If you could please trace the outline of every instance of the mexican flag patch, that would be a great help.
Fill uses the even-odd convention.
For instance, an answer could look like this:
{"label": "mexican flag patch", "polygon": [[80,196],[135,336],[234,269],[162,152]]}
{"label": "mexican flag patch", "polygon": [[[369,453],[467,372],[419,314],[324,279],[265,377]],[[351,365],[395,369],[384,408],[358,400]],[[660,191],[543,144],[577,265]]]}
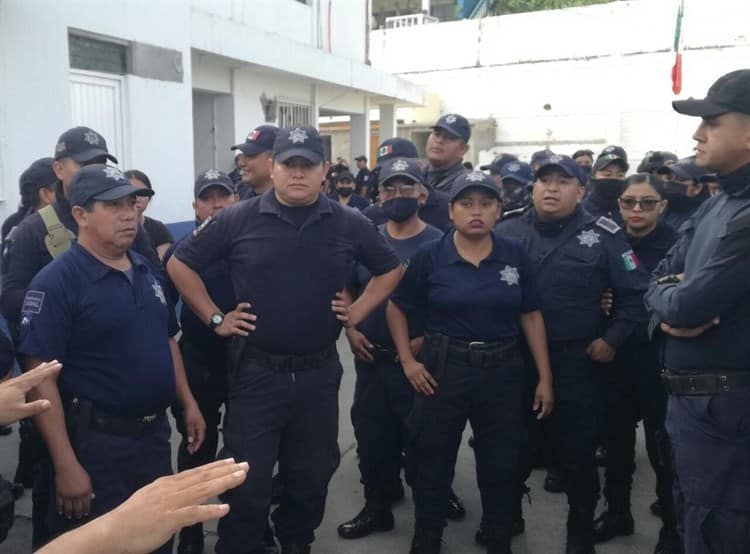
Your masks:
{"label": "mexican flag patch", "polygon": [[632,271],[638,268],[641,264],[633,250],[632,249],[622,254],[621,255],[625,267],[627,271]]}

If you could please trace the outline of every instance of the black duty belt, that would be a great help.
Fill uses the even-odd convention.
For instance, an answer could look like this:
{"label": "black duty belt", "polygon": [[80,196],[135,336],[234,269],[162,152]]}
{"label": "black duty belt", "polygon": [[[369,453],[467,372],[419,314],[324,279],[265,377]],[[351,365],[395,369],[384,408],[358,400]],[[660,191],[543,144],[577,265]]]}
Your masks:
{"label": "black duty belt", "polygon": [[398,365],[398,357],[397,352],[394,348],[382,345],[374,344],[372,349],[369,350],[375,361],[380,361],[393,363]]}
{"label": "black duty belt", "polygon": [[[497,367],[502,362],[508,359],[516,350],[517,342],[515,338],[498,341],[470,341],[453,338],[451,337],[448,342],[446,359],[449,361],[461,363],[475,367]],[[430,340],[430,336],[426,333],[426,340]]]}
{"label": "black duty belt", "polygon": [[[161,412],[137,417],[124,416],[103,410],[95,406],[90,401],[74,398],[66,404],[66,416],[70,418],[73,427],[83,426],[91,430],[122,437],[137,438],[158,428],[165,418],[165,412]],[[79,431],[85,433],[87,429],[80,429]]]}
{"label": "black duty belt", "polygon": [[665,387],[668,393],[674,395],[716,395],[724,393],[743,392],[750,392],[750,372],[732,371],[718,371],[714,373],[676,373],[668,369],[663,369],[661,375]]}
{"label": "black duty belt", "polygon": [[243,356],[247,356],[262,365],[276,371],[290,373],[309,370],[319,369],[324,362],[337,354],[335,345],[332,345],[325,349],[316,353],[300,355],[286,355],[270,353],[257,348],[251,345],[247,344],[243,352]]}

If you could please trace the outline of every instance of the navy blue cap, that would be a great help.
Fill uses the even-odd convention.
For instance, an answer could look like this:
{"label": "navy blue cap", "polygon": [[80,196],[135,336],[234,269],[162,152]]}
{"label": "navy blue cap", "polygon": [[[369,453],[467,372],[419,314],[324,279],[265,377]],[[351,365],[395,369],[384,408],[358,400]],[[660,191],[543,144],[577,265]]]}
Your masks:
{"label": "navy blue cap", "polygon": [[642,173],[650,173],[667,165],[669,165],[678,161],[677,155],[671,152],[665,151],[649,151],[644,156],[637,169],[637,172]]}
{"label": "navy blue cap", "polygon": [[208,169],[197,176],[194,186],[194,197],[197,198],[208,188],[217,186],[225,189],[232,194],[236,193],[236,186],[230,177],[225,173],[216,169]]}
{"label": "navy blue cap", "polygon": [[68,195],[68,199],[71,206],[84,206],[89,200],[108,201],[116,200],[130,195],[143,196],[153,196],[153,190],[133,186],[118,168],[102,164],[93,164],[84,167],[76,173],[71,181]]}
{"label": "navy blue cap", "polygon": [[535,175],[536,179],[545,169],[552,167],[557,168],[563,172],[567,177],[575,178],[579,180],[581,185],[585,184],[587,177],[583,171],[576,163],[573,159],[567,156],[557,155],[553,155],[553,156],[539,160],[537,169]]}
{"label": "navy blue cap", "polygon": [[705,99],[696,99],[692,98],[672,102],[674,110],[685,115],[701,117],[714,117],[730,112],[736,112],[750,115],[750,69],[743,69],[731,72],[720,77],[709,89]]}
{"label": "navy blue cap", "polygon": [[423,171],[416,158],[397,158],[388,160],[387,162],[380,165],[379,179],[378,181],[379,185],[383,185],[389,180],[398,177],[403,177],[415,182],[422,183],[423,179]]}
{"label": "navy blue cap", "polygon": [[118,163],[117,159],[108,152],[106,141],[103,136],[89,127],[79,126],[70,129],[66,131],[59,137],[55,147],[54,159],[59,160],[65,158],[70,158],[79,163],[85,163],[101,157],[105,157],[114,163]]}
{"label": "navy blue cap", "polygon": [[274,145],[279,129],[278,127],[271,125],[262,125],[257,127],[248,134],[244,142],[231,147],[230,150],[238,150],[243,154],[249,156],[254,156],[260,153],[273,151]]}
{"label": "navy blue cap", "polygon": [[471,126],[466,118],[458,114],[446,114],[441,116],[432,128],[437,128],[445,130],[450,134],[467,142],[468,142],[471,136]]}
{"label": "navy blue cap", "polygon": [[384,140],[377,149],[377,166],[385,161],[396,158],[419,158],[418,150],[415,144],[409,140],[397,137]]}
{"label": "navy blue cap", "polygon": [[479,169],[484,171],[489,170],[491,174],[500,174],[502,167],[509,162],[518,160],[517,156],[510,154],[501,154],[496,157],[493,160],[490,164],[480,166]]}
{"label": "navy blue cap", "polygon": [[32,192],[44,187],[49,187],[58,181],[53,169],[54,158],[46,157],[34,161],[21,175],[19,179],[19,188],[21,192],[28,191]]}
{"label": "navy blue cap", "polygon": [[466,190],[472,188],[479,188],[488,191],[497,196],[498,200],[501,200],[501,193],[499,188],[491,177],[481,171],[474,171],[461,174],[455,180],[452,186],[450,201],[452,202]]}
{"label": "navy blue cap", "polygon": [[628,159],[626,151],[621,146],[611,145],[604,148],[595,161],[592,168],[592,172],[597,171],[616,161],[621,162],[624,166],[626,172],[629,168]]}
{"label": "navy blue cap", "polygon": [[525,185],[531,183],[534,178],[533,171],[530,165],[519,161],[512,161],[502,166],[500,173],[502,180],[510,179]]}
{"label": "navy blue cap", "polygon": [[530,164],[533,165],[541,161],[542,160],[551,158],[557,155],[549,149],[545,149],[543,150],[537,151],[533,153],[530,160]]}
{"label": "navy blue cap", "polygon": [[672,174],[681,180],[692,180],[696,183],[700,181],[701,177],[707,173],[705,169],[697,167],[695,163],[695,156],[682,159],[675,163],[658,168],[657,173],[662,174]]}
{"label": "navy blue cap", "polygon": [[343,171],[337,174],[336,173],[335,179],[337,183],[345,179],[347,179],[353,182],[355,179],[353,174],[348,170],[343,170]]}
{"label": "navy blue cap", "polygon": [[279,130],[273,146],[273,160],[280,162],[284,162],[294,157],[301,157],[312,163],[317,165],[323,161],[325,157],[325,152],[322,139],[317,129],[311,126],[300,126],[280,129]]}

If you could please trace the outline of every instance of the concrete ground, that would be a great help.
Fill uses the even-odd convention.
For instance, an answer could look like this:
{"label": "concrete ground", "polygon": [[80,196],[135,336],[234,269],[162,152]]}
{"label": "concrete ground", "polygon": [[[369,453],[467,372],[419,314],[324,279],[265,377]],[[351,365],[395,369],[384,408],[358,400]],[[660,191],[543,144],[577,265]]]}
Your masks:
{"label": "concrete ground", "polygon": [[[363,494],[359,479],[354,437],[349,415],[353,394],[355,377],[352,358],[345,341],[340,341],[339,349],[345,370],[340,393],[340,424],[339,443],[342,453],[340,466],[330,484],[325,518],[318,531],[313,551],[319,554],[407,554],[413,528],[413,505],[407,488],[407,498],[395,507],[396,528],[392,532],[376,534],[356,541],[346,541],[339,538],[336,532],[337,525],[353,517],[363,506]],[[531,488],[531,505],[524,501],[526,532],[513,540],[513,553],[518,554],[548,554],[564,552],[566,504],[564,495],[547,494],[542,487],[545,471],[536,470],[528,483]],[[598,554],[652,554],[658,535],[660,520],[649,513],[649,505],[654,499],[654,477],[646,456],[642,432],[638,433],[638,438],[635,480],[632,499],[636,530],[633,536],[617,539],[597,547]],[[480,504],[475,475],[473,453],[466,443],[471,431],[467,429],[458,459],[454,488],[467,507],[467,517],[462,522],[450,522],[445,532],[443,554],[467,554],[484,552],[472,540],[480,519]],[[0,554],[20,554],[30,552],[31,514],[30,490],[16,504],[16,522],[8,538],[0,547]],[[15,430],[11,436],[0,438],[0,474],[8,477],[13,475],[16,462],[18,435]],[[216,537],[214,523],[207,527],[206,553],[212,552]],[[172,440],[176,444],[176,432]]]}

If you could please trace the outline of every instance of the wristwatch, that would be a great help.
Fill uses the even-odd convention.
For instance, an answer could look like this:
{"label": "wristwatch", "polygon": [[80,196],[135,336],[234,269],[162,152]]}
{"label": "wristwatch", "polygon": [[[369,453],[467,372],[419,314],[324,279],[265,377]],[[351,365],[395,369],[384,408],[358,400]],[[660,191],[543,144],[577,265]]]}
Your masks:
{"label": "wristwatch", "polygon": [[223,323],[224,319],[224,314],[219,312],[212,315],[209,321],[209,326],[212,330],[215,329]]}

